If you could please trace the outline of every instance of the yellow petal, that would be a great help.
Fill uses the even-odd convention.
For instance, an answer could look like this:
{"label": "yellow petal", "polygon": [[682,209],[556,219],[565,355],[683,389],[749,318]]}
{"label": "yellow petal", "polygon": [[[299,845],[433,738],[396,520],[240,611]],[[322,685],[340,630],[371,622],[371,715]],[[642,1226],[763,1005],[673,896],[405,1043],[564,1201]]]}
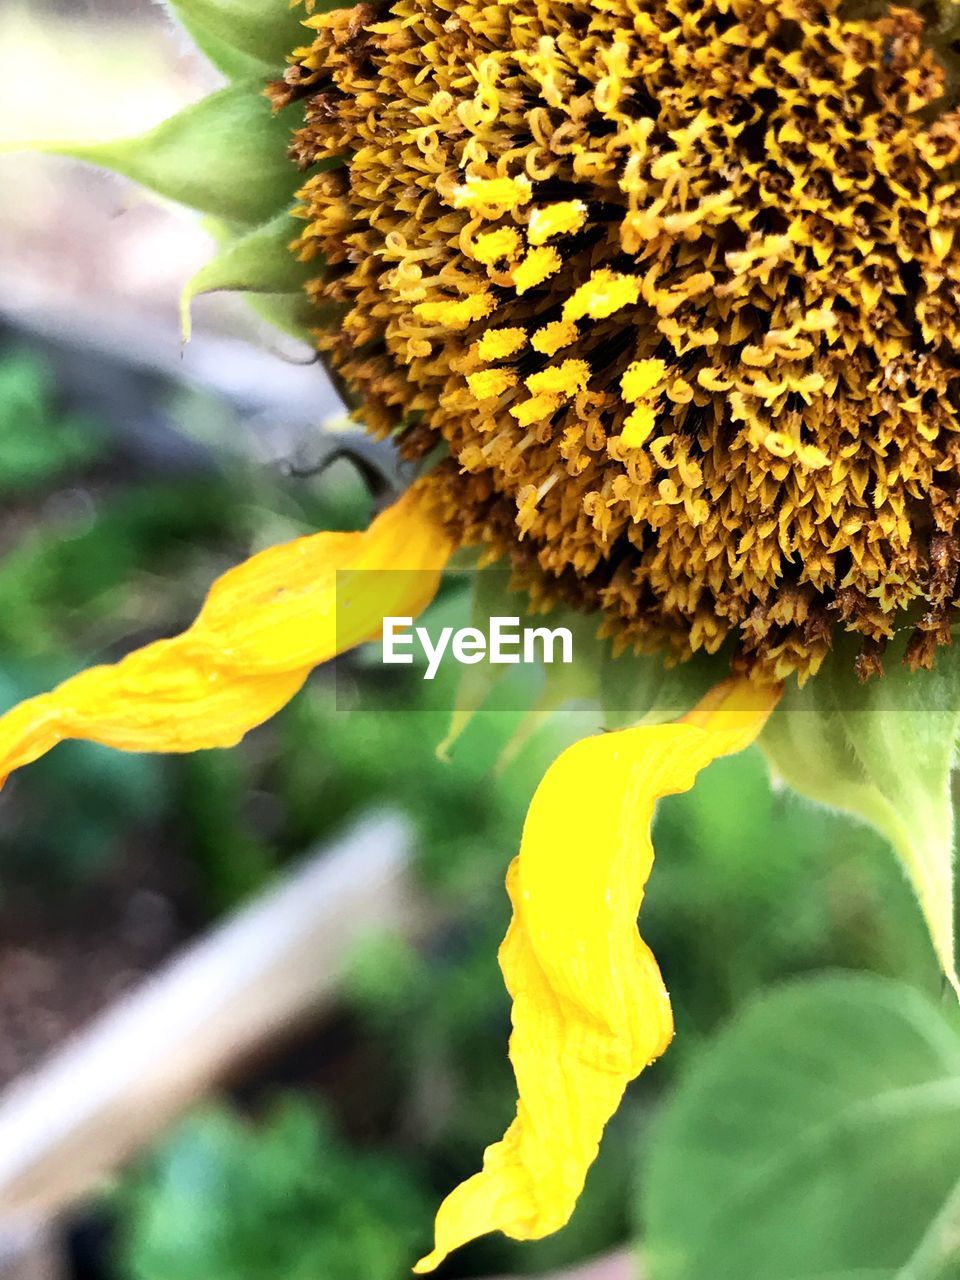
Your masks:
{"label": "yellow petal", "polygon": [[690,789],[698,772],[715,758],[743,749],[756,738],[778,699],[780,690],[733,678],[716,687],[686,719],[672,724],[640,727],[588,738],[567,749],[552,765],[536,790],[524,827],[520,851],[507,876],[514,916],[500,952],[500,964],[514,1004],[510,1055],[518,1084],[518,1112],[503,1139],[485,1151],[482,1171],[457,1187],[440,1206],[436,1222],[436,1248],[414,1268],[419,1274],[432,1270],[454,1249],[484,1233],[499,1229],[514,1239],[536,1239],[563,1227],[572,1213],[605,1126],[619,1104],[627,1084],[666,1049],[673,1032],[669,1000],[655,960],[637,933],[636,920],[654,855],[649,831],[658,798]]}
{"label": "yellow petal", "polygon": [[190,634],[198,645],[211,648],[221,662],[251,672],[285,672],[297,667],[312,667],[380,634],[383,616],[417,615],[432,600],[453,547],[431,515],[422,490],[415,486],[384,512],[362,533],[320,533],[268,549],[224,574],[213,586]]}
{"label": "yellow petal", "polygon": [[422,490],[416,486],[360,533],[320,533],[269,549],[228,572],[214,584],[196,621],[183,635],[150,644],[112,665],[97,666],[18,706],[0,718],[0,786],[12,770],[32,762],[65,738],[84,738],[125,750],[179,752],[235,745],[247,731],[271,717],[298,691],[314,666],[355,645],[379,635],[385,615],[414,616],[432,600],[452,546],[431,515]]}

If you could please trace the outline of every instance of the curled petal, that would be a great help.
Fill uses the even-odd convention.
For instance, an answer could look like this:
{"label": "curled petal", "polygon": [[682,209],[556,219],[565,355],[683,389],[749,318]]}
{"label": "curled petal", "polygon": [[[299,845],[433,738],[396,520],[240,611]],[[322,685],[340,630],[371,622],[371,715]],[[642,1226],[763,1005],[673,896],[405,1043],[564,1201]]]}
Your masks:
{"label": "curled petal", "polygon": [[515,1239],[536,1239],[560,1229],[570,1218],[607,1122],[619,1104],[627,1083],[665,1050],[674,1032],[669,1000],[655,960],[637,933],[636,921],[653,858],[650,828],[657,799],[690,789],[699,771],[717,757],[741,750],[755,739],[776,703],[780,690],[730,679],[714,689],[683,722],[640,727],[588,738],[567,749],[551,766],[536,791],[526,819],[519,855],[511,866],[507,884],[515,914],[498,957],[514,1005],[510,1055],[518,1084],[518,1112],[503,1139],[486,1149],[482,1170],[455,1189],[440,1207],[436,1222],[436,1248],[414,1268],[421,1273],[432,1270],[454,1249],[479,1235],[498,1229]]}
{"label": "curled petal", "polygon": [[247,731],[271,717],[301,688],[313,666],[380,634],[383,616],[418,614],[432,599],[452,547],[429,512],[422,492],[415,487],[360,533],[320,533],[269,549],[228,572],[214,584],[195,623],[182,635],[145,646],[117,663],[90,668],[47,693],[24,702],[0,718],[0,784],[15,769],[34,761],[63,739],[80,737],[125,750],[179,752],[235,745]]}
{"label": "curled petal", "polygon": [[320,533],[266,550],[224,574],[211,589],[191,633],[194,642],[218,655],[221,661],[249,673],[269,673],[314,666],[380,634],[383,617],[419,614],[435,596],[443,568],[454,549],[429,513],[421,491],[415,487],[373,521],[364,533]]}

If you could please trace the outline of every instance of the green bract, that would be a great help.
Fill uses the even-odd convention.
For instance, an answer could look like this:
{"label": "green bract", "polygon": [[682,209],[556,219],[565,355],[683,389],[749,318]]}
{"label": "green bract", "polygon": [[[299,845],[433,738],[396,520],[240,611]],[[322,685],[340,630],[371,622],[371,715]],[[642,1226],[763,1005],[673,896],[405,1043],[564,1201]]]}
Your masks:
{"label": "green bract", "polygon": [[852,647],[841,642],[816,676],[802,690],[789,685],[760,741],[776,773],[801,794],[868,822],[890,841],[915,889],[943,970],[955,988],[959,990],[954,958],[953,851],[954,817],[950,784],[960,717],[960,653],[956,645],[939,650],[934,671],[911,671],[899,661],[903,644],[891,646],[884,676],[862,684],[854,677]]}
{"label": "green bract", "polygon": [[[277,327],[306,339],[309,324],[317,319],[304,290],[307,279],[316,269],[316,264],[301,263],[290,251],[292,223],[289,211],[284,209],[268,222],[240,236],[232,235],[225,227],[221,234],[222,247],[217,255],[191,279],[180,298],[184,341],[191,337],[191,303],[199,295],[220,290],[274,296],[257,298],[258,310]],[[278,309],[285,303],[289,306],[286,315]]]}
{"label": "green bract", "polygon": [[[292,6],[285,0],[169,0],[169,7],[213,64],[230,77],[258,70],[265,76],[282,71],[288,54],[298,45],[304,43],[301,22],[302,10]],[[320,9],[336,7],[328,3]]]}

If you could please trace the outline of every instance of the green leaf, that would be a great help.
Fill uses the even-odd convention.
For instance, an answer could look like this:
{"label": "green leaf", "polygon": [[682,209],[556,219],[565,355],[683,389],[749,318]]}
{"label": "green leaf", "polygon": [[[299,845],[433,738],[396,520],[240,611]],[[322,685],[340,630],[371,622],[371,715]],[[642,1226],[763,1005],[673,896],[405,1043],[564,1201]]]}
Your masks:
{"label": "green leaf", "polygon": [[54,385],[47,366],[39,357],[27,352],[15,352],[0,361],[0,494],[23,493],[48,484],[67,471],[83,466],[102,455],[106,449],[105,432],[93,421],[57,414],[54,403]]}
{"label": "green leaf", "polygon": [[644,1254],[651,1280],[953,1280],[960,1272],[960,1037],[931,1000],[907,986],[874,977],[837,974],[784,987],[751,1006],[695,1061],[652,1132],[643,1193]]}
{"label": "green leaf", "polygon": [[960,995],[954,956],[953,844],[954,824],[950,779],[960,718],[960,646],[940,649],[934,671],[911,671],[900,662],[905,640],[889,649],[883,677],[859,684],[854,672],[855,645],[842,641],[803,690],[791,683],[759,742],[775,772],[800,794],[869,823],[890,841],[917,894],[943,972]]}
{"label": "green leaf", "polygon": [[303,28],[302,19],[307,15],[302,7],[291,8],[288,0],[169,0],[170,8],[211,61],[229,76],[237,54],[268,69],[282,70],[289,53],[311,41],[311,32]]}
{"label": "green leaf", "polygon": [[238,239],[227,243],[213,259],[197,272],[184,289],[181,300],[181,311],[184,341],[189,340],[191,327],[191,303],[200,294],[224,290],[262,294],[286,294],[301,295],[308,280],[323,268],[317,260],[308,263],[300,262],[290,247],[302,225],[295,221],[286,209],[271,220]]}
{"label": "green leaf", "polygon": [[397,1280],[423,1243],[429,1218],[428,1203],[416,1167],[383,1151],[368,1155],[338,1137],[325,1111],[296,1095],[276,1101],[256,1124],[225,1106],[209,1106],[191,1116],[123,1180],[113,1201],[122,1274],[133,1280],[262,1280]]}
{"label": "green leaf", "polygon": [[294,122],[286,115],[275,117],[258,81],[228,86],[187,108],[146,133],[130,138],[91,143],[50,140],[17,145],[18,150],[36,150],[72,157],[103,166],[144,185],[159,194],[207,214],[249,225],[263,223],[289,204],[303,179],[286,155]]}

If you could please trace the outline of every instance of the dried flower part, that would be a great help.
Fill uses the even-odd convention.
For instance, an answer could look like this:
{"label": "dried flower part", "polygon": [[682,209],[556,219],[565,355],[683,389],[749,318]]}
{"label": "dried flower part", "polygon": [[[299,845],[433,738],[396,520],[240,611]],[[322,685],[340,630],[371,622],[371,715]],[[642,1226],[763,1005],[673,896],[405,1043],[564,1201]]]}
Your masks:
{"label": "dried flower part", "polygon": [[778,701],[780,689],[733,677],[719,684],[679,723],[642,726],[586,738],[564,751],[545,774],[529,807],[519,853],[507,875],[514,915],[498,957],[513,1003],[510,1055],[518,1086],[517,1114],[501,1140],[485,1149],[482,1170],[458,1186],[445,1200],[437,1213],[434,1250],[413,1269],[420,1274],[433,1271],[453,1249],[494,1229],[520,1240],[538,1239],[563,1227],[571,1216],[608,1120],[618,1107],[627,1084],[666,1049],[673,1035],[673,1016],[657,963],[637,932],[637,921],[654,855],[650,831],[657,800],[691,789],[700,771],[717,758],[740,751],[756,739]]}
{"label": "dried flower part", "polygon": [[317,329],[317,344],[358,398],[358,413],[378,433],[398,427],[411,454],[445,441],[451,458],[437,476],[456,535],[510,553],[541,593],[555,589],[586,607],[602,607],[622,641],[683,656],[735,640],[740,663],[774,677],[815,672],[838,625],[865,637],[865,672],[896,628],[923,615],[910,660],[926,666],[948,629],[956,589],[960,306],[957,173],[960,115],[943,104],[945,76],[912,9],[848,20],[835,0],[526,0],[509,4],[400,0],[392,6],[361,5],[308,19],[317,36],[271,93],[279,107],[296,96],[308,113],[291,152],[304,167],[340,156],[345,165],[310,177],[302,191],[300,255],[326,263],[308,288],[318,304],[339,308],[336,329]]}
{"label": "dried flower part", "polygon": [[380,634],[386,615],[417,615],[431,603],[453,548],[436,521],[431,493],[416,484],[361,532],[317,533],[266,549],[222,575],[212,586],[195,622],[182,634],[141,647],[114,664],[94,666],[73,676],[51,691],[26,700],[0,716],[0,789],[11,772],[35,761],[68,738],[86,740],[129,751],[189,752],[236,745],[248,731],[268,720],[298,692],[314,667]]}

